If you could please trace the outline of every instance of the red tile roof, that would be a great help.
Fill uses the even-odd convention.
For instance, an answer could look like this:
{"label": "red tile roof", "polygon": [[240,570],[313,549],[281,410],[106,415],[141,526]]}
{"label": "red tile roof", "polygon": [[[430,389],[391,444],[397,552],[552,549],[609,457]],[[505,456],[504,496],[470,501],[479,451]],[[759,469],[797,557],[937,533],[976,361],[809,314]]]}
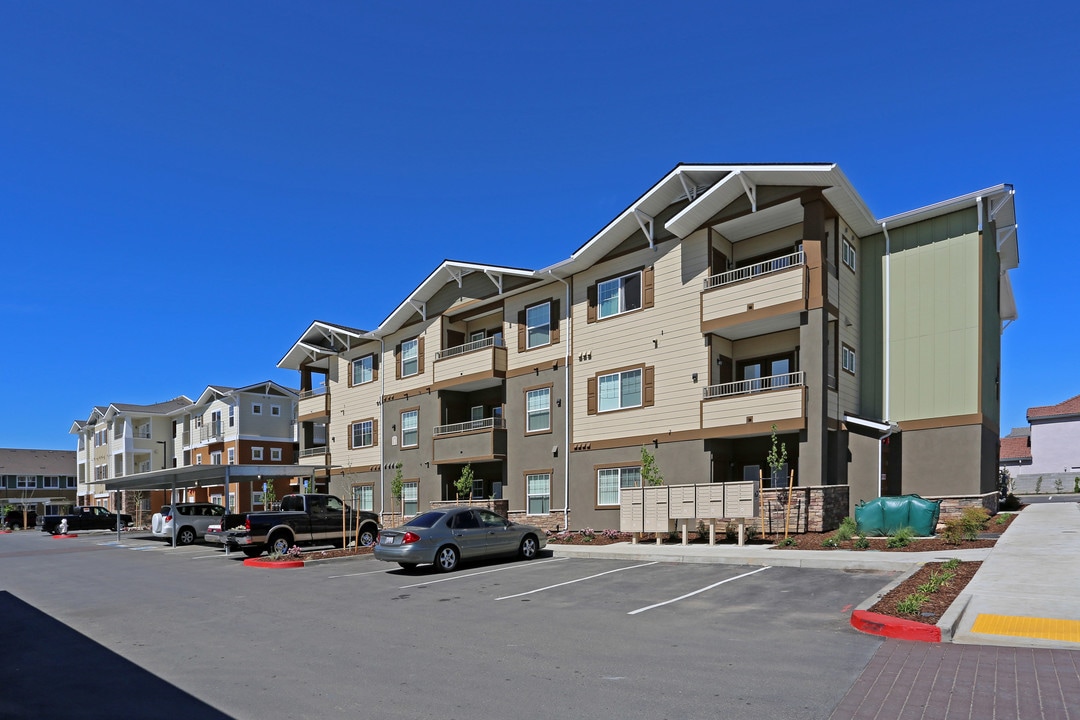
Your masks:
{"label": "red tile roof", "polygon": [[1077,395],[1056,405],[1046,406],[1032,407],[1027,410],[1027,417],[1029,421],[1033,418],[1041,418],[1076,415],[1080,415],[1080,395]]}
{"label": "red tile roof", "polygon": [[1017,437],[1008,436],[1001,438],[999,456],[1001,461],[1012,460],[1030,460],[1032,456],[1028,437]]}

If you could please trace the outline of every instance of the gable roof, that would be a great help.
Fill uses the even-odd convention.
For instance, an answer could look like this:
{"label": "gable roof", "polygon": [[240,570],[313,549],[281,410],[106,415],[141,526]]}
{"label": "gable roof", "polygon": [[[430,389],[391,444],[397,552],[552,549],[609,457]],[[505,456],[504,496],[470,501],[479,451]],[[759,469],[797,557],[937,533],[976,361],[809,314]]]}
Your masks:
{"label": "gable roof", "polygon": [[76,450],[47,450],[0,448],[0,465],[5,475],[50,475],[75,476],[77,463]]}
{"label": "gable roof", "polygon": [[1030,446],[1030,438],[1026,436],[1010,436],[1003,437],[1000,442],[999,457],[999,461],[1014,461],[1021,462],[1025,460],[1030,461],[1032,457]]}
{"label": "gable roof", "polygon": [[1080,395],[1076,395],[1062,402],[1055,405],[1045,406],[1039,406],[1028,408],[1027,415],[1029,422],[1033,419],[1041,419],[1060,418],[1076,416],[1080,416]]}

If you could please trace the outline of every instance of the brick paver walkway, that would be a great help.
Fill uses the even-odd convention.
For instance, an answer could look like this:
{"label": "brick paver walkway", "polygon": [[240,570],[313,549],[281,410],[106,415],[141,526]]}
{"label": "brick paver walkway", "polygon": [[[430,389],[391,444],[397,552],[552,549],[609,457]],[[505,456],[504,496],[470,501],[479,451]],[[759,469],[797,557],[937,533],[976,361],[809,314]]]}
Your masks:
{"label": "brick paver walkway", "polygon": [[1068,650],[923,643],[888,640],[880,648],[831,716],[830,720],[1034,720],[1080,720],[1080,651]]}

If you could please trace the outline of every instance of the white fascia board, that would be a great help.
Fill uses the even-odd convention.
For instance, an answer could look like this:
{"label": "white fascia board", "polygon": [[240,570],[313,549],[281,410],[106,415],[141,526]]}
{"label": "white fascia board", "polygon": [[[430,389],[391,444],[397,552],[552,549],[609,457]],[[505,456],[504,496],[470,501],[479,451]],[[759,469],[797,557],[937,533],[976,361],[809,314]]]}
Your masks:
{"label": "white fascia board", "polygon": [[879,422],[845,413],[843,422],[857,425],[875,430],[882,433],[888,433],[895,430],[896,426],[886,422]]}
{"label": "white fascia board", "polygon": [[948,214],[967,207],[975,207],[980,198],[984,200],[999,195],[1004,192],[1011,192],[1011,186],[1004,184],[995,186],[915,209],[881,219],[876,223],[880,226],[883,222],[890,229],[907,225],[924,220]]}
{"label": "white fascia board", "polygon": [[743,185],[738,181],[739,173],[731,173],[720,180],[665,224],[665,228],[680,238],[685,238],[717,212],[728,205],[744,193]]}

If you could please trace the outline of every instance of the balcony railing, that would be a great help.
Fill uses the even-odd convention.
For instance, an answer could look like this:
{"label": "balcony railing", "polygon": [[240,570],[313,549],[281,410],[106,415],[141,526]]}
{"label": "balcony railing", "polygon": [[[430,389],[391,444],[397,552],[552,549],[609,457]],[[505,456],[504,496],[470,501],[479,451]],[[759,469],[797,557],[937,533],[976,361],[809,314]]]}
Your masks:
{"label": "balcony railing", "polygon": [[793,387],[803,385],[803,371],[795,372],[738,381],[714,385],[704,388],[703,393],[703,399],[708,399],[750,394],[767,390]]}
{"label": "balcony railing", "polygon": [[318,387],[306,390],[301,390],[299,394],[299,399],[303,399],[326,394],[328,388],[324,385]]}
{"label": "balcony railing", "polygon": [[319,455],[326,455],[329,451],[329,447],[325,446],[319,446],[317,447],[305,448],[300,450],[299,457],[302,458],[311,457]]}
{"label": "balcony railing", "polygon": [[758,277],[805,264],[805,254],[801,250],[795,253],[727,271],[710,277],[704,280],[704,290]]}
{"label": "balcony railing", "polygon": [[489,337],[483,339],[474,341],[461,345],[440,350],[436,354],[436,360],[440,360],[452,357],[454,357],[488,347],[502,347],[504,342],[499,338]]}
{"label": "balcony railing", "polygon": [[137,430],[133,432],[133,438],[138,439],[151,439],[151,431],[147,429],[148,430]]}
{"label": "balcony railing", "polygon": [[434,427],[433,436],[453,435],[480,430],[491,429],[500,430],[505,429],[505,420],[501,417],[493,417],[477,420]]}

